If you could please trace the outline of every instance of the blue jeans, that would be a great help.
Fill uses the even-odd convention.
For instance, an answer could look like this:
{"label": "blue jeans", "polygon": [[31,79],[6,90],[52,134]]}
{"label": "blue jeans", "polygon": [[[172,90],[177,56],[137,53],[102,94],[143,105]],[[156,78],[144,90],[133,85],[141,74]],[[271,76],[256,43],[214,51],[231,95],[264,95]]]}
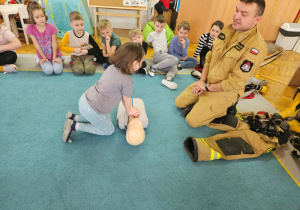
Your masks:
{"label": "blue jeans", "polygon": [[197,59],[190,57],[189,57],[184,61],[182,61],[180,62],[183,69],[184,68],[195,67],[197,64]]}
{"label": "blue jeans", "polygon": [[43,71],[46,75],[52,75],[53,73],[56,74],[61,74],[63,70],[63,63],[61,58],[59,57],[57,58],[61,60],[61,63],[60,64],[56,62],[51,61],[53,60],[48,60],[48,62],[44,62],[44,64],[40,64]]}

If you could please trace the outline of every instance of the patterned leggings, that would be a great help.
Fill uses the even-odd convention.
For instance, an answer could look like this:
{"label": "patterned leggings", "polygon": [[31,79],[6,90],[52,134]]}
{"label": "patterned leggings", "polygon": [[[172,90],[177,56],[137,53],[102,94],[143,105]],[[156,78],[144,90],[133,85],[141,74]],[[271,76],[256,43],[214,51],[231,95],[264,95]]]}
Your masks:
{"label": "patterned leggings", "polygon": [[83,94],[79,100],[79,110],[82,116],[78,115],[78,124],[79,128],[76,130],[80,130],[82,131],[99,135],[110,135],[114,133],[115,129],[111,119],[110,114],[100,114],[98,113],[89,105],[85,96],[85,94]]}

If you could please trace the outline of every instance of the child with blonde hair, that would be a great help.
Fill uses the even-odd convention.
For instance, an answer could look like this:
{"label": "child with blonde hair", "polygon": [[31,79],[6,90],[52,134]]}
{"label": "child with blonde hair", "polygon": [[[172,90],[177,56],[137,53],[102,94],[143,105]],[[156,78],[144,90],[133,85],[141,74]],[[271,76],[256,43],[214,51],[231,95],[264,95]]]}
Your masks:
{"label": "child with blonde hair", "polygon": [[82,115],[76,115],[70,112],[67,113],[63,136],[63,141],[71,143],[70,136],[76,131],[82,131],[99,135],[109,135],[113,134],[115,129],[109,113],[122,101],[128,115],[138,117],[140,114],[140,110],[132,107],[132,99],[133,81],[130,75],[138,70],[141,66],[144,59],[144,51],[141,45],[137,43],[127,42],[109,58],[111,64],[98,81],[83,94],[79,100],[79,110]]}
{"label": "child with blonde hair", "polygon": [[190,25],[188,22],[184,21],[178,25],[178,35],[174,36],[171,40],[168,53],[178,58],[179,62],[177,65],[177,69],[180,70],[183,68],[195,67],[197,64],[197,60],[194,58],[188,57],[188,49],[190,41],[187,37],[189,33],[190,29]]}
{"label": "child with blonde hair", "polygon": [[73,74],[93,74],[96,69],[95,60],[93,51],[90,46],[91,45],[94,47],[92,48],[100,50],[98,45],[93,38],[88,32],[84,31],[84,21],[82,15],[76,11],[72,11],[69,16],[70,22],[70,26],[74,29],[67,32],[64,36],[59,45],[59,49],[66,52],[72,52],[71,57],[70,63]]}
{"label": "child with blonde hair", "polygon": [[[146,56],[147,52],[148,46],[148,43],[142,40],[144,39],[143,34],[140,28],[136,27],[136,28],[131,29],[128,34],[129,37],[132,42],[135,42],[141,44],[144,50]],[[143,60],[141,68],[136,73],[147,74],[146,68],[147,64],[145,60],[144,62]]]}
{"label": "child with blonde hair", "polygon": [[46,22],[48,18],[44,10],[40,4],[35,1],[31,0],[27,2],[27,8],[30,20],[32,24],[27,26],[26,32],[29,34],[36,50],[38,58],[38,63],[40,64],[43,71],[46,75],[61,74],[63,70],[62,53],[58,50],[57,43],[57,31],[56,27],[52,24]]}
{"label": "child with blonde hair", "polygon": [[102,44],[102,57],[101,59],[103,63],[104,68],[106,69],[110,64],[108,60],[108,58],[114,54],[121,46],[121,41],[119,37],[113,32],[113,28],[111,27],[111,23],[106,19],[102,19],[98,24],[98,28],[100,32]]}

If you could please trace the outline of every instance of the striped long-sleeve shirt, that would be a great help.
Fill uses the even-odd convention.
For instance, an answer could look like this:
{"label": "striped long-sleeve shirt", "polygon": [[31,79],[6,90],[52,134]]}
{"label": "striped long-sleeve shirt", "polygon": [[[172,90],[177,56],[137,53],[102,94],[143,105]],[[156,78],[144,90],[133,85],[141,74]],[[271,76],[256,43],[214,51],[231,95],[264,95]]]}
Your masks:
{"label": "striped long-sleeve shirt", "polygon": [[198,56],[201,52],[204,46],[205,47],[209,47],[207,48],[211,49],[212,45],[214,39],[210,37],[210,33],[205,33],[200,37],[199,41],[198,46],[194,54],[194,58],[197,58]]}

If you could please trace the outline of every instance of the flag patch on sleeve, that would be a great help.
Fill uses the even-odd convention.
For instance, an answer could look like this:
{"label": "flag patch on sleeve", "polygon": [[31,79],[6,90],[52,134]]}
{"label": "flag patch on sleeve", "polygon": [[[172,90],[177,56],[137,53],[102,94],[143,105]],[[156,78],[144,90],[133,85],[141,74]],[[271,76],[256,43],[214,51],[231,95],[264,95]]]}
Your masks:
{"label": "flag patch on sleeve", "polygon": [[257,55],[259,52],[260,51],[254,48],[252,48],[250,52],[251,53],[255,55]]}
{"label": "flag patch on sleeve", "polygon": [[247,60],[243,60],[245,61],[241,64],[240,69],[244,72],[250,72],[253,66],[253,62]]}

